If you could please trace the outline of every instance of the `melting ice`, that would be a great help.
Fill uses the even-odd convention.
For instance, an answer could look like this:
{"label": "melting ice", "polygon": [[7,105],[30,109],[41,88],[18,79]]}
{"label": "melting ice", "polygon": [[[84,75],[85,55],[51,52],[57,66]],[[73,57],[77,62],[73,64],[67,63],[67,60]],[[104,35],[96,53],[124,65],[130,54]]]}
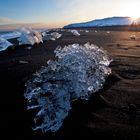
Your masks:
{"label": "melting ice", "polygon": [[33,130],[41,129],[43,133],[44,132],[51,131],[56,132],[62,125],[64,120],[68,115],[69,111],[71,108],[71,102],[79,99],[83,99],[88,100],[90,96],[96,92],[101,89],[106,77],[111,73],[111,69],[108,67],[111,61],[105,51],[97,46],[92,44],[87,43],[83,45],[75,44],[65,46],[63,49],[61,46],[57,47],[55,51],[56,57],[56,61],[50,60],[48,62],[48,66],[42,68],[37,72],[33,76],[26,84],[26,90],[24,95],[28,102],[27,109],[34,109],[38,108],[39,110],[34,119],[35,126]]}

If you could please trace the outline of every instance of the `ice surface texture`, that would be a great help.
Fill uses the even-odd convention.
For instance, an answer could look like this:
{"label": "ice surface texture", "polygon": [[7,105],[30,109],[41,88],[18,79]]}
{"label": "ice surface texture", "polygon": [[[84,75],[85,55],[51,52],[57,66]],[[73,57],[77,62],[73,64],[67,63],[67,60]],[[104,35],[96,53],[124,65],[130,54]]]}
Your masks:
{"label": "ice surface texture", "polygon": [[21,35],[19,39],[18,38],[19,42],[19,45],[27,44],[32,45],[36,44],[35,43],[39,44],[37,43],[43,42],[41,33],[39,31],[35,30],[33,30],[33,29],[29,27],[30,28],[22,28],[21,31]]}
{"label": "ice surface texture", "polygon": [[48,66],[44,67],[33,75],[33,78],[26,83],[26,90],[24,95],[28,102],[27,109],[34,109],[38,108],[39,111],[36,115],[34,120],[35,124],[34,130],[40,129],[44,132],[51,131],[55,132],[61,127],[64,120],[68,114],[68,113],[71,108],[71,102],[79,99],[83,99],[88,100],[90,96],[102,88],[103,84],[105,81],[105,77],[111,73],[111,69],[108,67],[111,61],[104,50],[100,48],[95,45],[91,45],[87,43],[83,45],[75,44],[66,46],[62,49],[61,46],[57,47],[55,51],[56,57],[56,61],[50,60],[48,62]]}
{"label": "ice surface texture", "polygon": [[[96,27],[111,26],[117,26],[126,25],[130,25],[134,24],[134,22],[131,17],[109,17],[111,18],[107,18],[94,20],[87,22],[78,23],[70,24],[63,27],[65,28],[69,28],[67,29],[72,28],[87,27]],[[140,18],[138,21],[137,19],[137,24],[139,24],[140,22]]]}
{"label": "ice surface texture", "polygon": [[70,32],[74,35],[76,36],[80,36],[80,33],[76,30],[72,29],[74,30],[67,30]]}
{"label": "ice surface texture", "polygon": [[3,51],[7,49],[9,47],[14,45],[5,39],[0,37],[0,51]]}
{"label": "ice surface texture", "polygon": [[52,40],[54,41],[58,39],[63,35],[58,33],[59,32],[53,32],[49,34],[45,32],[43,34],[43,40],[45,40],[43,41]]}

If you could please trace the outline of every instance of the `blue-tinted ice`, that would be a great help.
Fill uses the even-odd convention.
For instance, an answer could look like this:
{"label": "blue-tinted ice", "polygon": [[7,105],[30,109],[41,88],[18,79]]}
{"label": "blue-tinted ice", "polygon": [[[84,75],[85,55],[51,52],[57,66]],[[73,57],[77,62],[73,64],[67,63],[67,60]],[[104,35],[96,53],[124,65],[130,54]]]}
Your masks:
{"label": "blue-tinted ice", "polygon": [[71,108],[71,102],[79,99],[83,99],[88,100],[90,96],[96,92],[103,87],[103,83],[105,82],[105,78],[111,73],[111,69],[108,67],[111,61],[104,50],[92,44],[87,43],[83,45],[75,44],[66,46],[62,49],[61,46],[57,47],[55,51],[56,57],[56,61],[50,60],[48,62],[48,66],[43,68],[39,71],[34,74],[31,80],[27,81],[26,86],[26,91],[24,95],[28,102],[27,109],[34,109],[38,108],[39,110],[34,119],[35,125],[34,130],[40,129],[44,132],[51,131],[56,132],[62,125],[64,120],[68,115],[68,113]]}

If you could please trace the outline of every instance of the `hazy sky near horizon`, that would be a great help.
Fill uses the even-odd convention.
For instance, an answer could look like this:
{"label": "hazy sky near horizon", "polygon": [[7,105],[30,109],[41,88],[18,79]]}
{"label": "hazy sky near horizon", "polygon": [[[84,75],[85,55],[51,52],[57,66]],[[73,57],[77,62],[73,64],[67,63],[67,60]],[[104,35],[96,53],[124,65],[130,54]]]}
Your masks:
{"label": "hazy sky near horizon", "polygon": [[67,24],[71,23],[89,21],[94,19],[98,19],[107,17],[118,16],[131,16],[138,17],[140,13],[140,0],[0,0],[0,25],[4,24],[25,23],[44,23],[49,26],[52,27],[61,27]]}

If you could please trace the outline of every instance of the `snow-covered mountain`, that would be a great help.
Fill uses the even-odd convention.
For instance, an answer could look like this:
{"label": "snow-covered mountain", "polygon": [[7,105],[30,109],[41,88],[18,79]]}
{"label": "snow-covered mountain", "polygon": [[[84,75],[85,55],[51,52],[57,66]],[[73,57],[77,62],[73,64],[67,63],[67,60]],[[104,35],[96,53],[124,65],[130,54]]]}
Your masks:
{"label": "snow-covered mountain", "polygon": [[131,19],[133,18],[127,17],[110,17],[108,18],[94,20],[87,22],[80,23],[70,24],[63,27],[66,28],[73,28],[88,27],[96,27],[111,26],[120,26],[127,25],[136,24],[140,24],[140,19],[135,20],[135,21]]}

